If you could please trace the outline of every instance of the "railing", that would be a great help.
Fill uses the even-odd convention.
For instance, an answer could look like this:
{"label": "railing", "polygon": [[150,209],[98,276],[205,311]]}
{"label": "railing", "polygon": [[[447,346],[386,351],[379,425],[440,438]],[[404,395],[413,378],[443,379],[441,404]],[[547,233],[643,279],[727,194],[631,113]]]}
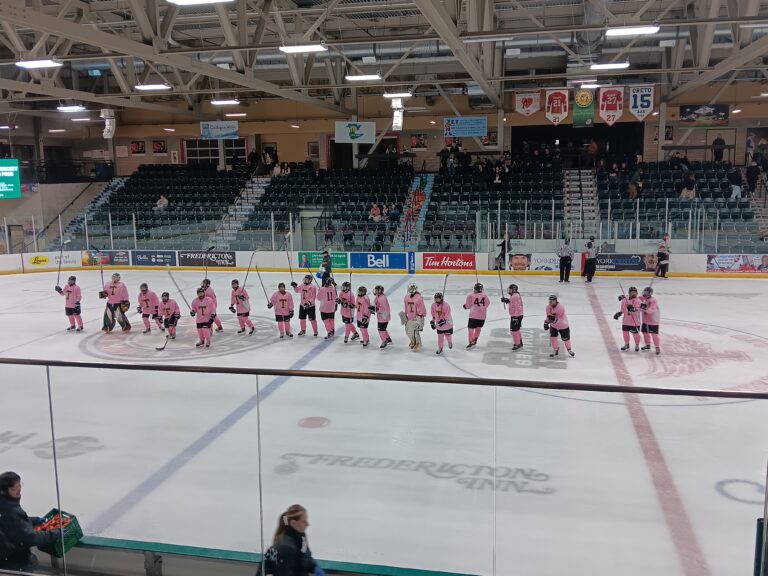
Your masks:
{"label": "railing", "polygon": [[114,175],[114,164],[111,160],[88,159],[77,159],[64,162],[24,162],[21,166],[21,176],[22,182],[38,182],[42,184],[64,183],[97,181],[102,182],[110,180]]}
{"label": "railing", "polygon": [[[565,564],[573,574],[614,575],[619,565],[623,576],[701,574],[714,576],[747,573],[753,562],[754,520],[764,508],[762,475],[754,475],[768,451],[768,392],[692,389],[659,387],[447,376],[171,365],[194,354],[185,338],[170,343],[157,364],[137,364],[156,354],[151,338],[116,347],[115,338],[96,335],[78,345],[100,361],[91,363],[1,359],[0,447],[6,467],[22,473],[25,509],[41,514],[55,506],[77,515],[88,537],[253,554],[266,549],[281,511],[294,502],[308,507],[312,525],[309,537],[316,558],[379,565],[371,574],[397,574],[393,567],[468,574],[557,574]],[[321,341],[294,366],[303,366],[328,346]],[[253,351],[267,343],[256,336],[238,344]],[[223,339],[206,353],[219,354],[228,344]],[[507,350],[488,350],[490,361]]]}

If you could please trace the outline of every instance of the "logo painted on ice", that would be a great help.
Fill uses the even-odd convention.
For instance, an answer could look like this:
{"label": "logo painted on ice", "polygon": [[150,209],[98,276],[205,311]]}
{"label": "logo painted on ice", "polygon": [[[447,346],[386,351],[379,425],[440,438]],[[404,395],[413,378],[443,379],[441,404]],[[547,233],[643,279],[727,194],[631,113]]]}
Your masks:
{"label": "logo painted on ice", "polygon": [[[37,433],[20,433],[10,430],[0,432],[0,454],[10,451],[15,448],[21,448],[31,450],[36,457],[49,460],[53,459],[53,449],[51,441],[35,442]],[[105,448],[97,438],[89,436],[64,436],[56,439],[56,455],[59,459],[76,457]]]}

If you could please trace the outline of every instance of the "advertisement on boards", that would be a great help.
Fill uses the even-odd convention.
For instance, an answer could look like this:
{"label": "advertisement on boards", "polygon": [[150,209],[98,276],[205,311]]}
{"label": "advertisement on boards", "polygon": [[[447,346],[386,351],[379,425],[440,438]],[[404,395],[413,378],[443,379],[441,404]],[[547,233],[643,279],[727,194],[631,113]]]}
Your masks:
{"label": "advertisement on boards", "polygon": [[207,264],[208,268],[228,268],[236,266],[236,259],[234,251],[213,251],[208,253],[202,251],[178,251],[178,266],[196,266],[203,267]]}
{"label": "advertisement on boards", "polygon": [[[60,258],[59,252],[39,253],[28,253],[23,255],[23,261],[25,269],[58,269]],[[80,267],[80,252],[74,252],[71,251],[62,253],[61,260],[61,266],[65,268],[70,267]]]}
{"label": "advertisement on boards", "polygon": [[103,250],[99,252],[87,250],[81,252],[81,265],[85,267],[114,266],[130,266],[130,252],[127,250]]}
{"label": "advertisement on boards", "polygon": [[350,266],[354,269],[387,270],[405,270],[407,267],[407,253],[388,253],[372,252],[370,253],[350,253]]}
{"label": "advertisement on boards", "polygon": [[707,254],[707,273],[722,273],[755,274],[768,274],[768,255],[727,254]]}
{"label": "advertisement on boards", "polygon": [[162,250],[158,251],[146,250],[138,250],[132,252],[133,264],[135,266],[177,266],[176,251]]}
{"label": "advertisement on boards", "polygon": [[474,270],[476,267],[476,259],[474,253],[423,253],[422,258],[422,269],[427,270]]}

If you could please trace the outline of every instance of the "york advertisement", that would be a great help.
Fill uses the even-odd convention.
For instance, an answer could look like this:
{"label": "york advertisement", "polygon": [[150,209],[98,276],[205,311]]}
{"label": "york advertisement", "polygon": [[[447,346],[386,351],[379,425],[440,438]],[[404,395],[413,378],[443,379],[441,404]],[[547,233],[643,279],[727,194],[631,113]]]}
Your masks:
{"label": "york advertisement", "polygon": [[624,271],[651,272],[655,271],[658,263],[657,254],[602,254],[597,257],[597,271]]}
{"label": "york advertisement", "polygon": [[178,262],[179,266],[206,266],[206,262],[209,268],[226,268],[235,267],[236,264],[235,251],[214,251],[206,253],[205,251],[178,251]]}

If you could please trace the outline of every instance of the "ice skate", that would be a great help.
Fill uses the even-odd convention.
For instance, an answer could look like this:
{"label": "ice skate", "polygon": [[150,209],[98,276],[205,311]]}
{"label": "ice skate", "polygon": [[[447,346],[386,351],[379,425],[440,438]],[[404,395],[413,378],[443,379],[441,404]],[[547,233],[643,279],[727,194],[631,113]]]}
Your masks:
{"label": "ice skate", "polygon": [[314,332],[314,337],[317,337],[318,336],[318,332]]}
{"label": "ice skate", "polygon": [[559,350],[555,349],[557,350],[552,350],[554,351],[550,353],[550,358],[553,358],[558,356],[559,352]]}
{"label": "ice skate", "polygon": [[650,345],[646,345],[641,348],[642,351],[650,350],[651,348],[651,346]]}
{"label": "ice skate", "polygon": [[629,344],[626,344],[620,348],[620,350],[625,351],[629,349]]}
{"label": "ice skate", "polygon": [[294,334],[293,336],[293,333],[290,333],[290,332],[286,334],[289,338],[293,338]]}
{"label": "ice skate", "polygon": [[210,348],[210,342],[206,342],[205,344],[205,348]]}
{"label": "ice skate", "polygon": [[655,351],[656,353],[656,355],[660,355],[661,351],[659,347],[656,347]]}
{"label": "ice skate", "polygon": [[205,344],[204,343],[203,341],[199,341],[194,345],[197,347],[201,347]]}
{"label": "ice skate", "polygon": [[215,332],[223,332],[223,327],[217,327],[215,330]]}
{"label": "ice skate", "polygon": [[369,342],[367,341],[363,341],[361,342],[363,347],[367,347],[369,344]]}
{"label": "ice skate", "polygon": [[298,332],[298,336],[304,336],[306,332],[305,330],[302,330]]}
{"label": "ice skate", "polygon": [[131,327],[123,327],[122,330],[122,332],[127,333],[131,331]]}
{"label": "ice skate", "polygon": [[74,331],[79,332],[81,332],[85,329],[83,327],[79,327]]}
{"label": "ice skate", "polygon": [[438,350],[437,348],[436,355],[438,355],[442,354],[443,349],[442,348],[439,348]]}
{"label": "ice skate", "polygon": [[244,334],[245,332],[245,328],[243,328],[239,330],[235,333],[240,334]]}
{"label": "ice skate", "polygon": [[381,345],[380,344],[380,349],[382,349],[386,348],[388,344],[388,339],[387,341],[383,341]]}
{"label": "ice skate", "polygon": [[349,339],[347,336],[345,336],[344,341],[345,344],[348,343]]}
{"label": "ice skate", "polygon": [[75,330],[75,326],[70,326],[65,330],[68,332],[76,331]]}
{"label": "ice skate", "polygon": [[351,340],[354,341],[358,339],[359,338],[359,334],[358,333],[354,333],[351,337]]}
{"label": "ice skate", "polygon": [[514,344],[512,348],[513,351],[516,351],[522,348],[523,347],[522,344],[518,345],[519,344]]}
{"label": "ice skate", "polygon": [[452,349],[453,347],[452,342],[449,342],[448,345],[449,349]]}
{"label": "ice skate", "polygon": [[575,357],[575,352],[571,350],[568,350],[568,352],[571,357]]}
{"label": "ice skate", "polygon": [[280,339],[284,339],[284,335],[282,332],[279,337]]}
{"label": "ice skate", "polygon": [[252,335],[254,333],[255,329],[255,327],[251,327],[248,333],[248,335]]}
{"label": "ice skate", "polygon": [[151,334],[151,329],[146,329],[141,333],[144,334]]}
{"label": "ice skate", "polygon": [[636,345],[635,347],[635,351],[638,352],[640,351],[640,349],[639,345]]}

